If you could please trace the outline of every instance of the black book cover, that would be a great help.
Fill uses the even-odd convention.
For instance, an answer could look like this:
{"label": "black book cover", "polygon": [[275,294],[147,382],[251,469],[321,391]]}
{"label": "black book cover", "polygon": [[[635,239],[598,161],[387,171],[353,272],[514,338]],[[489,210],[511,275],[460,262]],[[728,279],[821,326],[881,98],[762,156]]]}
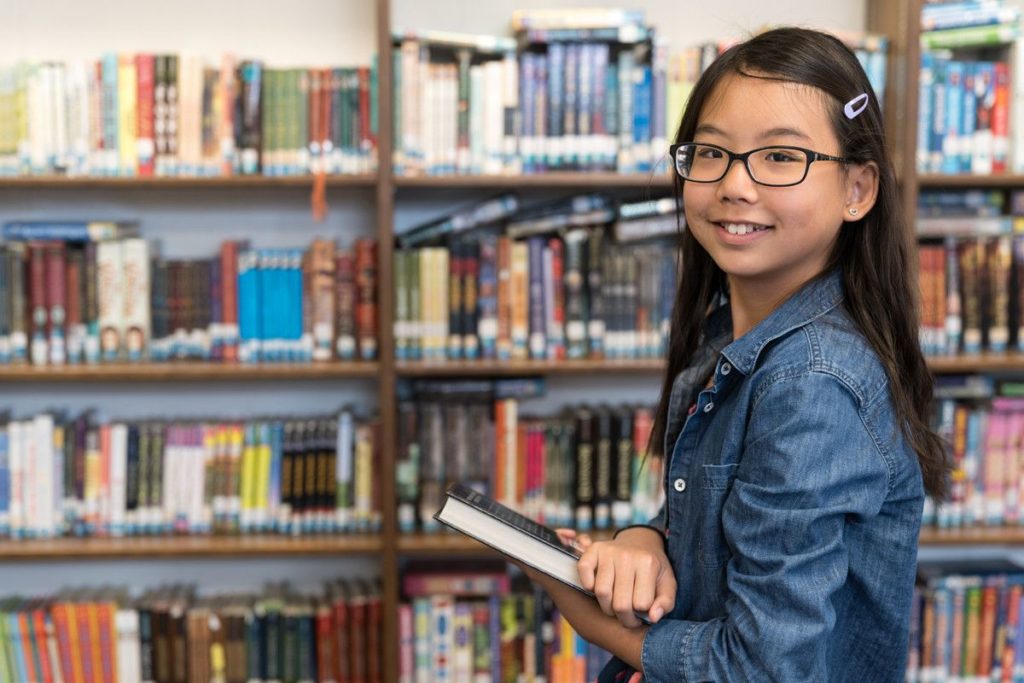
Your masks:
{"label": "black book cover", "polygon": [[[461,483],[456,483],[447,488],[446,495],[462,502],[492,517],[502,523],[520,531],[560,552],[574,559],[578,559],[581,555],[580,550],[562,543],[555,531],[526,517],[503,505],[495,500],[476,491]],[[487,545],[492,545],[485,539],[476,539]],[[437,512],[433,517],[443,523]]]}

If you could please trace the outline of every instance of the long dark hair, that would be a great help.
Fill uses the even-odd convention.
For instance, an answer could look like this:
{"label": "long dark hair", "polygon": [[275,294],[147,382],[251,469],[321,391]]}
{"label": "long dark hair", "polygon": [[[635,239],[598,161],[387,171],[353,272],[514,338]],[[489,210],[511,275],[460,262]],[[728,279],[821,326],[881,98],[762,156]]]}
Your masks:
{"label": "long dark hair", "polygon": [[[731,48],[710,65],[694,87],[675,138],[677,142],[692,140],[701,111],[716,86],[728,75],[735,74],[802,84],[825,92],[832,126],[840,143],[839,154],[854,164],[874,162],[879,168],[879,189],[875,205],[863,218],[841,229],[825,272],[841,265],[845,290],[845,307],[880,359],[888,377],[892,399],[906,439],[918,456],[926,492],[941,500],[947,489],[948,460],[941,441],[928,425],[934,384],[918,342],[916,258],[897,192],[895,174],[886,149],[882,116],[874,91],[855,55],[839,39],[821,32],[797,28],[780,28],[763,33]],[[674,378],[688,364],[701,340],[708,313],[727,291],[726,275],[687,229],[681,233],[681,275],[673,311],[666,371],[650,444],[652,452],[661,454],[666,429],[669,398]],[[867,108],[852,120],[844,115],[844,104],[862,93],[869,93]],[[676,177],[676,192],[681,203],[683,181]]]}

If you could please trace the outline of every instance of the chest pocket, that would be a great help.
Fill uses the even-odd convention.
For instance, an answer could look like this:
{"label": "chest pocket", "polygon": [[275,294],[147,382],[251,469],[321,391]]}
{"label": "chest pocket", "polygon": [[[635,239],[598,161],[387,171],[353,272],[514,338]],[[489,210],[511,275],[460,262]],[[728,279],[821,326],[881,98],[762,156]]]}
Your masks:
{"label": "chest pocket", "polygon": [[722,525],[722,508],[735,480],[738,464],[704,465],[702,482],[703,514],[702,526],[698,546],[698,555],[700,563],[707,567],[718,567],[728,561],[731,553],[725,541]]}

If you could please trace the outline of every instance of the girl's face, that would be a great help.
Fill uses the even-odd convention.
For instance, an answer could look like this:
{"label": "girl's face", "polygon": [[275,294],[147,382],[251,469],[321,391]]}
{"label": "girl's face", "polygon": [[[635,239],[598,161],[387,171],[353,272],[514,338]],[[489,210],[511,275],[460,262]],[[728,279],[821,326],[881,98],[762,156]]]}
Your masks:
{"label": "girl's face", "polygon": [[[684,182],[683,198],[687,223],[694,236],[727,275],[731,286],[755,285],[760,293],[785,296],[824,270],[829,254],[844,220],[852,219],[848,211],[858,196],[842,164],[831,161],[814,161],[803,183],[787,187],[769,187],[755,183],[742,162],[733,162],[723,179],[712,183]],[[714,144],[737,153],[771,145],[794,146],[840,157],[840,147],[825,109],[825,93],[808,86],[731,74],[720,81],[706,101],[695,132],[694,142]],[[871,206],[857,210],[860,218]]]}

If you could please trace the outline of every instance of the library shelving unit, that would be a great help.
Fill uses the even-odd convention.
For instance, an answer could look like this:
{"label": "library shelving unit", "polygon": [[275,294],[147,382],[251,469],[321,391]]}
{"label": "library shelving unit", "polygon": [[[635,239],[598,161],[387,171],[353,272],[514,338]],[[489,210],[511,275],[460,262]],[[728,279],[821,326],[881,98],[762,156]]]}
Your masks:
{"label": "library shelving unit", "polygon": [[[611,173],[554,173],[518,176],[394,177],[392,166],[392,133],[390,123],[380,123],[378,140],[379,168],[377,174],[327,177],[327,187],[364,189],[372,202],[378,242],[378,287],[379,360],[373,363],[323,363],[303,365],[219,365],[206,363],[148,364],[56,368],[0,367],[0,384],[47,382],[225,382],[261,380],[283,383],[294,380],[344,381],[358,379],[374,382],[383,439],[380,456],[382,531],[378,534],[292,538],[239,536],[97,539],[57,539],[28,542],[0,542],[0,562],[15,562],[95,558],[241,557],[246,559],[267,556],[368,556],[378,558],[382,575],[385,633],[383,658],[385,681],[397,681],[397,612],[400,560],[407,556],[471,557],[486,551],[478,543],[449,534],[399,534],[395,512],[396,386],[400,378],[430,376],[461,377],[655,374],[662,371],[662,361],[644,361],[396,362],[393,350],[393,265],[395,212],[403,191],[421,189],[489,190],[494,188],[668,190],[673,182],[664,172],[627,176]],[[917,176],[914,167],[917,113],[920,9],[923,0],[867,0],[866,30],[890,37],[885,114],[895,162],[911,226],[919,187],[1024,187],[1024,176]],[[310,188],[313,182],[307,177],[162,178],[142,179],[106,178],[27,178],[0,178],[0,189],[55,192],[102,189],[128,193],[215,189],[236,194],[240,203],[252,194],[275,188]],[[391,0],[376,0],[376,45],[379,56],[378,121],[392,121]],[[929,360],[935,374],[1024,370],[1024,354],[939,357]],[[923,531],[921,544],[944,546],[964,544],[1024,544],[1024,530],[992,528],[961,531]]]}

